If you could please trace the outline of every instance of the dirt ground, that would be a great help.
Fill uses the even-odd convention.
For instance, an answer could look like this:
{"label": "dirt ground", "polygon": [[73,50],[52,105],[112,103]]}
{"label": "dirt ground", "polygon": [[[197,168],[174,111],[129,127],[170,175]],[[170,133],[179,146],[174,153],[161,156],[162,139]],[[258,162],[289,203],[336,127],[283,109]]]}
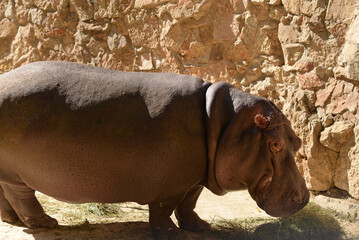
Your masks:
{"label": "dirt ground", "polygon": [[[140,240],[152,239],[149,229],[148,220],[148,208],[134,203],[126,203],[121,206],[122,216],[127,216],[120,218],[112,217],[101,220],[81,217],[76,218],[76,214],[82,215],[77,210],[73,210],[70,204],[64,204],[42,195],[38,195],[45,209],[51,216],[56,218],[59,222],[59,227],[52,229],[28,229],[22,226],[16,226],[7,224],[0,221],[0,239],[3,240],[34,240],[71,240],[94,239],[123,239]],[[257,207],[256,203],[252,200],[247,191],[243,191],[230,193],[224,196],[216,196],[207,190],[202,193],[197,205],[196,212],[204,219],[213,224],[221,220],[259,218],[271,218],[262,210]],[[359,239],[359,221],[357,215],[359,212],[359,201],[351,199],[342,199],[330,198],[320,195],[312,196],[311,201],[325,208],[331,208],[349,219],[337,218],[340,224],[349,239],[355,240]],[[204,233],[188,233],[187,236],[191,239],[221,239],[210,234]]]}

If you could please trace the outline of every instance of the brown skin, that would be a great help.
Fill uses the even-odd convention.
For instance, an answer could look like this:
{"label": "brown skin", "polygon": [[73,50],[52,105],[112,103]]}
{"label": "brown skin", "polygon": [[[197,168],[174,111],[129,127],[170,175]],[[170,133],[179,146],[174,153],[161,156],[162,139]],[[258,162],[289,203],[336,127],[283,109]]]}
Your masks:
{"label": "brown skin", "polygon": [[[282,113],[268,99],[254,98],[224,83],[221,87],[217,87],[217,95],[223,98],[217,98],[219,104],[232,101],[234,105],[225,111],[226,105],[221,106],[222,112],[213,112],[214,126],[222,125],[219,137],[209,135],[209,143],[217,147],[210,159],[214,157],[213,164],[214,174],[209,178],[211,186],[219,194],[242,189],[248,189],[252,197],[262,209],[272,216],[282,217],[291,215],[303,208],[309,201],[309,192],[302,177],[299,172],[295,163],[294,156],[301,146],[301,141],[290,127],[290,123]],[[237,103],[236,99],[244,99]]]}
{"label": "brown skin", "polygon": [[288,121],[272,103],[265,99],[243,93],[227,83],[210,84],[193,77],[171,74],[126,73],[69,63],[39,62],[22,67],[0,76],[0,212],[2,221],[15,222],[18,218],[31,228],[57,226],[57,221],[45,214],[34,194],[35,190],[39,191],[63,201],[78,203],[87,202],[116,202],[133,201],[143,204],[149,204],[151,232],[156,239],[182,239],[186,236],[169,218],[174,210],[181,229],[193,231],[202,231],[210,228],[209,224],[199,218],[194,209],[198,198],[204,186],[216,194],[222,195],[229,191],[247,189],[260,206],[271,215],[285,216],[296,212],[307,203],[309,196],[307,188],[295,165],[293,155],[300,146],[300,142],[291,129]]}

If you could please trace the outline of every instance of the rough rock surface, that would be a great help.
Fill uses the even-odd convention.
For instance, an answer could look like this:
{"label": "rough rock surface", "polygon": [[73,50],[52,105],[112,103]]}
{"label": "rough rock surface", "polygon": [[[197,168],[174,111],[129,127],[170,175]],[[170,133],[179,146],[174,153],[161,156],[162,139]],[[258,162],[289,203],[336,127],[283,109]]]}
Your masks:
{"label": "rough rock surface", "polygon": [[359,0],[194,0],[97,0],[5,0],[0,2],[0,74],[33,61],[46,60],[72,61],[120,70],[133,71],[172,72],[199,76],[208,81],[226,80],[243,90],[269,98],[275,102],[291,120],[297,133],[303,138],[304,146],[297,157],[298,164],[311,190],[326,191],[334,186],[346,190],[354,197],[359,199],[359,51]]}

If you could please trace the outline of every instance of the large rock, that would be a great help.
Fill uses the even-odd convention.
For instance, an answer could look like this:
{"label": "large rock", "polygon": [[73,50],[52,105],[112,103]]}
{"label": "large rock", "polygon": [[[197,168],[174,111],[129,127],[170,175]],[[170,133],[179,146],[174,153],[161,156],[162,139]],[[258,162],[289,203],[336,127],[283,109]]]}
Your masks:
{"label": "large rock", "polygon": [[112,33],[108,36],[107,40],[108,46],[110,50],[114,52],[117,51],[125,49],[128,45],[127,38],[120,33]]}
{"label": "large rock", "polygon": [[333,125],[327,128],[322,132],[321,133],[320,138],[320,142],[325,146],[337,152],[339,152],[345,143],[347,143],[352,135],[353,128],[353,124],[352,124],[345,122],[335,122]]}
{"label": "large rock", "polygon": [[5,18],[0,21],[0,57],[3,53],[11,51],[10,50],[10,47],[12,38],[16,35],[17,29],[17,28],[14,22],[11,21],[6,18]]}
{"label": "large rock", "polygon": [[115,18],[120,17],[121,13],[122,11],[123,13],[125,9],[119,5],[119,1],[113,0],[108,1],[106,0],[96,0],[98,1],[94,1],[94,19],[98,20],[102,19],[111,18]]}
{"label": "large rock", "polygon": [[300,13],[308,16],[312,16],[319,17],[322,15],[324,16],[325,15],[326,7],[328,1],[326,0],[301,0],[300,3]]}
{"label": "large rock", "polygon": [[203,0],[199,1],[199,0],[195,1],[185,0],[179,0],[177,4],[169,4],[166,8],[166,9],[170,14],[173,19],[185,19],[192,18],[196,20],[197,20],[210,13],[213,3],[217,1],[213,0]]}
{"label": "large rock", "polygon": [[298,40],[298,34],[296,30],[293,26],[288,24],[281,23],[279,24],[278,33],[278,38],[282,45],[296,43]]}
{"label": "large rock", "polygon": [[313,190],[325,191],[328,190],[334,186],[333,173],[335,161],[338,156],[337,152],[327,148],[320,143],[319,138],[322,128],[321,122],[318,120],[314,120],[310,122],[310,138],[308,145],[306,146],[308,150],[307,150],[308,172],[309,170],[308,179],[309,188]]}
{"label": "large rock", "polygon": [[89,0],[71,0],[71,6],[74,7],[75,10],[80,20],[84,21],[92,19],[94,16],[94,8],[93,3]]}
{"label": "large rock", "polygon": [[45,15],[44,11],[43,11],[39,9],[33,8],[29,10],[28,14],[31,22],[34,24],[38,25],[42,25],[44,23]]}
{"label": "large rock", "polygon": [[232,40],[232,41],[237,37],[241,30],[240,26],[238,23],[237,16],[233,15],[229,15],[224,18],[222,18],[219,22],[214,28],[214,33],[213,40],[217,42]]}
{"label": "large rock", "polygon": [[290,13],[295,15],[299,15],[300,11],[300,1],[294,0],[282,0],[282,4],[283,4],[286,11]]}
{"label": "large rock", "polygon": [[359,96],[358,87],[357,87],[350,83],[343,81],[335,81],[327,87],[329,88],[323,91],[329,91],[331,96],[330,100],[326,106],[326,111],[327,113],[336,114],[342,114],[346,112],[353,113],[357,112],[359,100]]}
{"label": "large rock", "polygon": [[8,40],[14,36],[15,36],[16,32],[17,32],[17,28],[15,23],[11,21],[6,18],[5,18],[0,21],[0,30],[1,28],[0,35],[0,40],[4,39],[8,39]]}
{"label": "large rock", "polygon": [[342,77],[350,79],[355,81],[359,81],[359,30],[358,32],[359,26],[359,16],[357,16],[350,26],[345,38],[346,41],[339,57],[338,58],[338,67],[335,68],[335,73],[338,78]]}
{"label": "large rock", "polygon": [[359,170],[358,172],[359,166],[359,146],[358,142],[359,136],[359,128],[357,125],[354,129],[355,138],[355,146],[352,147],[349,152],[348,156],[350,160],[350,169],[349,167],[347,171],[348,175],[348,178],[349,194],[355,198],[359,199]]}
{"label": "large rock", "polygon": [[[354,125],[350,123],[346,122],[335,122],[333,125],[325,129],[321,134],[320,138],[320,142],[325,146],[339,153],[338,157],[335,161],[333,166],[334,168],[334,182],[335,186],[344,190],[349,191],[349,180],[348,171],[351,167],[351,160],[348,155],[348,153],[354,144],[355,146],[353,131]],[[351,181],[355,180],[350,177]]]}
{"label": "large rock", "polygon": [[136,65],[135,69],[137,70],[144,71],[148,71],[154,69],[154,67],[151,53],[149,52],[143,52],[145,53],[141,53],[141,55],[136,58],[138,59],[135,59],[136,63]]}
{"label": "large rock", "polygon": [[286,65],[292,65],[298,61],[302,56],[305,50],[303,45],[301,44],[294,43],[292,44],[287,44],[283,45],[283,51]]}
{"label": "large rock", "polygon": [[326,20],[332,22],[346,22],[351,21],[358,4],[357,0],[330,0],[328,4],[325,17]]}
{"label": "large rock", "polygon": [[311,90],[320,88],[324,85],[323,83],[317,74],[313,72],[307,72],[309,73],[300,74],[298,78],[299,86],[303,89],[311,89]]}
{"label": "large rock", "polygon": [[159,46],[160,38],[160,28],[159,21],[158,17],[152,14],[147,14],[150,13],[146,10],[139,10],[126,17],[126,22],[128,26],[128,33],[133,45],[136,47],[141,47],[141,46],[149,48],[155,48]]}
{"label": "large rock", "polygon": [[13,53],[13,62],[14,66],[20,66],[21,64],[28,63],[30,62],[39,60],[39,54],[35,44],[36,40],[35,32],[34,27],[30,24],[29,24],[25,27],[19,27],[19,28],[11,46],[11,50]]}

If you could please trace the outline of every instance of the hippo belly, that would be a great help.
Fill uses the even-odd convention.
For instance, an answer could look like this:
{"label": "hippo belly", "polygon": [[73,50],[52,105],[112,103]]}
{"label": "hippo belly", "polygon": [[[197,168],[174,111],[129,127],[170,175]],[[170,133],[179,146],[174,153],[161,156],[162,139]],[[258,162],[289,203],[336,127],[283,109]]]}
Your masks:
{"label": "hippo belly", "polygon": [[[62,136],[57,132],[43,134],[38,134],[21,142],[21,148],[10,147],[3,150],[1,145],[1,154],[20,180],[31,188],[63,201],[76,203],[87,202],[113,202],[134,201],[142,204],[151,202],[155,200],[172,196],[185,191],[189,187],[194,185],[202,179],[205,173],[205,163],[199,168],[195,167],[184,172],[180,170],[196,161],[202,161],[203,153],[181,149],[174,143],[170,143],[171,139],[152,139],[153,144],[146,144],[139,139],[127,142],[119,140],[108,141],[109,136],[91,136],[92,133],[85,133],[81,136]],[[167,151],[176,152],[173,155]],[[190,140],[185,144],[191,144]],[[200,144],[191,142],[195,145]]]}

